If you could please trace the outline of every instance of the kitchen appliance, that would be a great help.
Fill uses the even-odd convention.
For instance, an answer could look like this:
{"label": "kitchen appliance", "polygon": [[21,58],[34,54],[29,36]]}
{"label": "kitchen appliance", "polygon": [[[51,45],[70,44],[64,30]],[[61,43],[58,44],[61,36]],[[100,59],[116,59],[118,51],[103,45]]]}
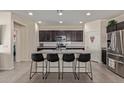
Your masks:
{"label": "kitchen appliance", "polygon": [[66,36],[58,36],[56,37],[57,47],[59,49],[65,49],[66,47]]}
{"label": "kitchen appliance", "polygon": [[123,77],[124,77],[124,29],[119,30],[117,29],[118,30],[112,31],[107,33],[107,60],[106,58],[107,62],[107,65],[110,70]]}

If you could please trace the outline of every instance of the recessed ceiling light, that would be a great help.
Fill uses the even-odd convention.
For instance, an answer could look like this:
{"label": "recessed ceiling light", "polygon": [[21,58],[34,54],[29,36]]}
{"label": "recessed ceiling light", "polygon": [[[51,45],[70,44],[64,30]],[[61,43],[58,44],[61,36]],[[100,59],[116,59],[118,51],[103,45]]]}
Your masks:
{"label": "recessed ceiling light", "polygon": [[62,22],[64,21],[59,21],[60,24],[64,23]]}
{"label": "recessed ceiling light", "polygon": [[38,21],[39,24],[43,23],[41,22],[43,21]]}
{"label": "recessed ceiling light", "polygon": [[88,12],[88,13],[85,14],[88,16],[90,16],[92,14]]}
{"label": "recessed ceiling light", "polygon": [[63,15],[62,10],[57,10],[57,12],[59,16]]}
{"label": "recessed ceiling light", "polygon": [[80,25],[81,24],[84,22],[80,21]]}
{"label": "recessed ceiling light", "polygon": [[33,14],[34,13],[30,12],[27,14],[32,16]]}
{"label": "recessed ceiling light", "polygon": [[60,16],[64,14],[62,13],[61,11],[59,14]]}

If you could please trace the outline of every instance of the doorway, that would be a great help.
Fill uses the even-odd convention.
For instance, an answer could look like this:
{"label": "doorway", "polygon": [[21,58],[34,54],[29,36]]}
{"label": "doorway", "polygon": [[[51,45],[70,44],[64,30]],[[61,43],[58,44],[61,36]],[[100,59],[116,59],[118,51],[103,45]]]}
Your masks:
{"label": "doorway", "polygon": [[23,46],[22,47],[24,40],[23,39],[23,35],[25,30],[25,26],[16,22],[14,22],[14,26],[13,37],[13,59],[14,63],[17,62],[21,62],[22,60],[23,50],[22,52]]}
{"label": "doorway", "polygon": [[101,44],[100,39],[101,41],[100,36],[100,32],[98,31],[87,31],[89,32],[85,32],[85,43],[87,50],[89,50],[91,53],[91,59],[94,61],[102,63],[101,62]]}

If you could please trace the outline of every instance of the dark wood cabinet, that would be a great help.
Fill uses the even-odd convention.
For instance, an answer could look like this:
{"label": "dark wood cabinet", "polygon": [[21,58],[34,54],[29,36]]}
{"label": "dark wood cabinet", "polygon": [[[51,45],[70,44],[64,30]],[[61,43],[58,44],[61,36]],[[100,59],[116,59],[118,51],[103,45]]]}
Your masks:
{"label": "dark wood cabinet", "polygon": [[45,36],[43,37],[45,37],[45,41],[51,41],[50,34],[50,32],[45,32]]}
{"label": "dark wood cabinet", "polygon": [[112,32],[117,30],[117,25],[113,26],[107,27],[107,33]]}
{"label": "dark wood cabinet", "polygon": [[124,29],[124,21],[119,23],[118,23],[114,26],[107,27],[107,33],[116,31]]}
{"label": "dark wood cabinet", "polygon": [[78,32],[74,31],[71,31],[71,41],[75,42],[76,40],[76,33]]}
{"label": "dark wood cabinet", "polygon": [[45,33],[44,33],[40,31],[39,32],[39,41],[42,42],[40,41],[45,41]]}
{"label": "dark wood cabinet", "polygon": [[53,30],[48,30],[50,31],[46,30],[40,30],[39,33],[39,42],[55,42],[56,41],[56,37],[59,36],[66,36],[66,41],[77,42],[83,42],[83,31],[81,30],[72,30],[74,31],[70,30],[55,30],[57,31]]}
{"label": "dark wood cabinet", "polygon": [[124,22],[121,22],[117,24],[117,30],[121,30],[124,29]]}
{"label": "dark wood cabinet", "polygon": [[[81,31],[77,31],[76,36],[76,41],[80,41],[78,42],[83,41],[83,33]],[[82,35],[81,36],[81,34],[82,34]]]}
{"label": "dark wood cabinet", "polygon": [[56,32],[55,30],[52,34],[52,31],[50,31],[51,35],[51,42],[55,42],[56,40]]}
{"label": "dark wood cabinet", "polygon": [[71,31],[67,31],[66,34],[66,41],[71,41]]}

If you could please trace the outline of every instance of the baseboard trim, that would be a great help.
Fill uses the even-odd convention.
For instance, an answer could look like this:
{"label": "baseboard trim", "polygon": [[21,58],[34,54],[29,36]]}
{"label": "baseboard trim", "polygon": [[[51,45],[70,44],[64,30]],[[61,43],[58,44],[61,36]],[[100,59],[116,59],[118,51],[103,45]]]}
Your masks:
{"label": "baseboard trim", "polygon": [[100,63],[102,62],[94,61],[96,60],[91,60],[92,62],[96,63]]}
{"label": "baseboard trim", "polygon": [[31,62],[33,60],[23,60],[19,61],[16,61],[16,63],[25,62]]}
{"label": "baseboard trim", "polygon": [[0,68],[0,70],[13,70],[14,68],[14,66],[10,68]]}
{"label": "baseboard trim", "polygon": [[98,61],[92,60],[91,61],[91,62],[100,63]]}

